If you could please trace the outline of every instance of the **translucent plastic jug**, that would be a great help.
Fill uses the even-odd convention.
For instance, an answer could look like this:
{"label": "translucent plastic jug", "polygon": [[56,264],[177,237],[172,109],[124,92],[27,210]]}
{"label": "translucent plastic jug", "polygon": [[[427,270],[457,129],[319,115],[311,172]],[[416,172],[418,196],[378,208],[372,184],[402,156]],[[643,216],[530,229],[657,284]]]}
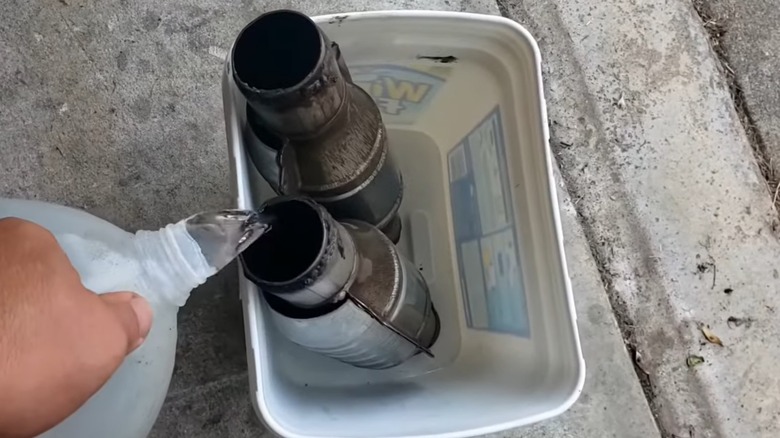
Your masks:
{"label": "translucent plastic jug", "polygon": [[230,210],[197,214],[157,231],[142,231],[132,234],[85,212],[66,207],[34,201],[0,199],[0,218],[16,217],[37,223],[53,233],[79,274],[85,287],[97,293],[117,291],[133,291],[145,297],[155,312],[151,330],[142,346],[129,355],[108,382],[76,412],[42,436],[48,438],[137,438],[147,436],[165,399],[173,368],[177,333],[177,309],[184,304],[193,289],[230,262],[244,248],[255,240],[267,227],[255,212]]}

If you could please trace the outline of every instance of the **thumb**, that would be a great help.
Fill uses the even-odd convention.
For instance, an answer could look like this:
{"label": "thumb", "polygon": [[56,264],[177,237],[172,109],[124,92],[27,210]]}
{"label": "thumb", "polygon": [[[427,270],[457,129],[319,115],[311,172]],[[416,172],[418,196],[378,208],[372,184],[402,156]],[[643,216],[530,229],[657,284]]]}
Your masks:
{"label": "thumb", "polygon": [[127,352],[128,354],[140,346],[150,331],[153,317],[153,312],[151,307],[145,299],[139,295],[132,292],[117,292],[99,295],[101,299],[116,317],[127,337]]}

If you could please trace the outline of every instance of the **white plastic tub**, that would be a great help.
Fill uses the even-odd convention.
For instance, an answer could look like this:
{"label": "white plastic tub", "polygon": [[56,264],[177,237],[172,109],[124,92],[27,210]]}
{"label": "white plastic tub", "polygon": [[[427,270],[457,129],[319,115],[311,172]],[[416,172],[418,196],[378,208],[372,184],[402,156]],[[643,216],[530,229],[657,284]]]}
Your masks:
{"label": "white plastic tub", "polygon": [[[397,368],[379,371],[359,369],[299,348],[280,336],[269,322],[266,306],[252,282],[239,278],[244,311],[251,391],[258,415],[273,432],[286,437],[456,437],[486,434],[535,422],[563,413],[577,398],[584,382],[584,366],[577,331],[571,288],[566,269],[552,170],[538,48],[532,37],[517,23],[503,18],[461,13],[401,11],[342,14],[315,18],[328,36],[339,44],[355,80],[376,98],[388,128],[391,150],[399,164],[407,187],[402,205],[403,235],[400,248],[426,275],[442,323],[441,336],[433,348],[434,360],[421,354]],[[237,207],[252,208],[271,194],[245,153],[239,133],[244,122],[244,101],[227,74],[224,85],[226,120]]]}

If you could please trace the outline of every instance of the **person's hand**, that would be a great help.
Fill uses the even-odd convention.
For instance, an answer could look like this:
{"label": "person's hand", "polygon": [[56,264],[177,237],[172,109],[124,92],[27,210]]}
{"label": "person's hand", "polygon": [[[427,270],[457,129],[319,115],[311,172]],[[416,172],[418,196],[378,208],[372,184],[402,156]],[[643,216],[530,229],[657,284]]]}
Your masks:
{"label": "person's hand", "polygon": [[142,343],[152,324],[152,310],[144,299],[130,291],[98,295],[84,288],[77,273],[51,233],[38,225],[18,219],[0,219],[0,437],[30,437],[46,431],[74,412],[107,381],[126,356]]}

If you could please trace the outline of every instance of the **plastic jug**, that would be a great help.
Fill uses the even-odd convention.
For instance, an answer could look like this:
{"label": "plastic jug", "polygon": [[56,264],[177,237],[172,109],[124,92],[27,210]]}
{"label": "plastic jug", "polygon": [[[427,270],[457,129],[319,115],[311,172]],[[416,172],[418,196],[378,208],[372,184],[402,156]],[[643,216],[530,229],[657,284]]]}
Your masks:
{"label": "plastic jug", "polygon": [[193,289],[226,265],[268,228],[259,215],[251,211],[229,210],[197,214],[156,231],[139,231],[133,234],[80,210],[41,202],[0,198],[0,218],[16,217],[37,223],[52,232],[78,272],[85,287],[97,293],[117,291],[133,291],[145,297],[155,312],[151,330],[144,343],[127,357],[112,378],[76,412],[42,436],[48,438],[136,438],[146,436],[154,423],[165,398],[173,369],[177,334],[177,313]]}

